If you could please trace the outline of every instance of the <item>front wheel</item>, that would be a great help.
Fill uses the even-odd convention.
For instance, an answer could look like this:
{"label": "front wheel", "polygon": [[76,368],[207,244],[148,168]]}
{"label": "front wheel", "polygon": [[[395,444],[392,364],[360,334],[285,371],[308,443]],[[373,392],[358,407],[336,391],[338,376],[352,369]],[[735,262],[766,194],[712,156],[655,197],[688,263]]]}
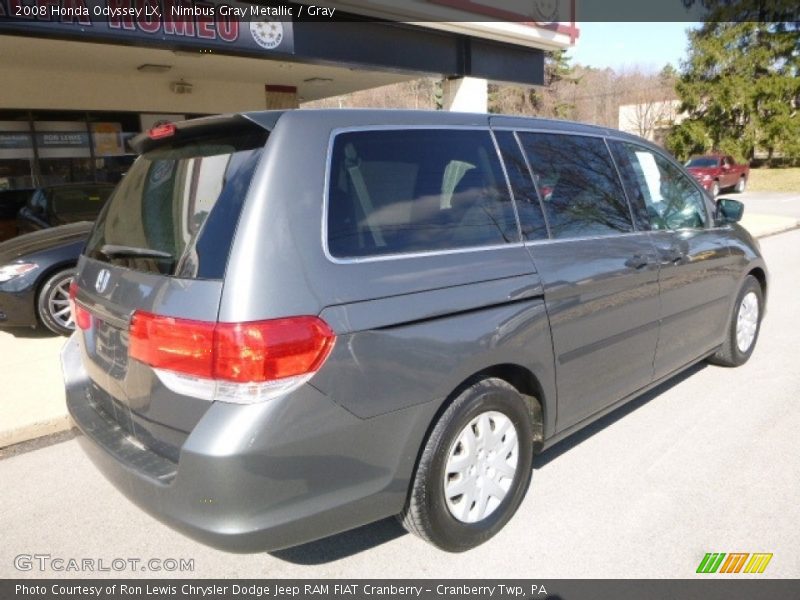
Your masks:
{"label": "front wheel", "polygon": [[436,424],[425,446],[415,473],[407,506],[401,516],[403,524],[408,530],[444,550],[458,553],[474,547],[493,537],[513,516],[525,495],[530,482],[533,452],[533,434],[530,412],[525,401],[514,387],[501,379],[489,378],[474,384],[462,392],[447,409]]}
{"label": "front wheel", "polygon": [[763,292],[757,279],[748,274],[737,297],[736,304],[732,318],[729,324],[726,340],[720,350],[711,357],[711,362],[724,366],[736,367],[744,364],[750,357],[755,347],[760,329],[761,318],[763,311]]}
{"label": "front wheel", "polygon": [[39,293],[37,303],[37,312],[40,320],[45,327],[55,334],[68,336],[74,331],[75,327],[69,301],[69,287],[75,274],[75,268],[70,268],[59,271],[50,276],[43,284]]}

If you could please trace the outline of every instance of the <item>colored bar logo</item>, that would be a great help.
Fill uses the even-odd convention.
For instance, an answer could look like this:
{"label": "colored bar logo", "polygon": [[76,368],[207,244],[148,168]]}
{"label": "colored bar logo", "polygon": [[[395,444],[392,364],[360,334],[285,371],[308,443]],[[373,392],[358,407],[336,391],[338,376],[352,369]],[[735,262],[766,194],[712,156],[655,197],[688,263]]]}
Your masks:
{"label": "colored bar logo", "polygon": [[705,574],[718,573],[733,574],[742,572],[745,573],[763,573],[774,555],[771,553],[706,553],[697,568],[695,572]]}

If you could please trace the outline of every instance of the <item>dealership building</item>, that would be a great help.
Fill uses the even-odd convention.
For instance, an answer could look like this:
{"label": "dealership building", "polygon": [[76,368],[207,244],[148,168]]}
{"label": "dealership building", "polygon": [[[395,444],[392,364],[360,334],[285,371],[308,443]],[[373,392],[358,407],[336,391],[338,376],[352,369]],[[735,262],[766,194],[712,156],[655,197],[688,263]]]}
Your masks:
{"label": "dealership building", "polygon": [[305,102],[426,76],[442,76],[444,108],[452,110],[486,111],[488,81],[541,86],[544,79],[544,52],[570,46],[577,39],[572,2],[506,2],[510,9],[499,9],[488,0],[344,1],[313,5],[297,3],[250,3],[222,0],[0,0],[0,190],[77,181],[118,181],[134,158],[128,139],[157,123],[213,113],[296,107]]}

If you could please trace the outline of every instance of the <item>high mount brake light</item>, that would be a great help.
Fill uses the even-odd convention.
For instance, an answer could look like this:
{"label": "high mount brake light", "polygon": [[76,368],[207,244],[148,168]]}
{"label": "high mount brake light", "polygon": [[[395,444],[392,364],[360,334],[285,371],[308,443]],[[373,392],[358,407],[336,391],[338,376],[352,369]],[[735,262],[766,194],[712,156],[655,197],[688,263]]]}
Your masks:
{"label": "high mount brake light", "polygon": [[249,402],[266,399],[304,382],[324,364],[335,342],[335,335],[326,323],[317,317],[303,316],[244,323],[218,323],[172,318],[136,310],[131,321],[129,355],[133,358],[154,368],[162,382],[174,391],[206,398],[239,402]]}
{"label": "high mount brake light", "polygon": [[176,131],[176,126],[172,123],[167,123],[165,124],[159,125],[152,128],[148,131],[148,137],[151,139],[159,139],[175,135]]}

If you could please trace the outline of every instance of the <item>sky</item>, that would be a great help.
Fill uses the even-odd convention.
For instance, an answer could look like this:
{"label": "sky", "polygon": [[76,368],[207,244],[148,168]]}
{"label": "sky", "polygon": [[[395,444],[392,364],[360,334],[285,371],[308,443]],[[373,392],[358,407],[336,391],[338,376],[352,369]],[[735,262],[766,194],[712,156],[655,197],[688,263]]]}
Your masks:
{"label": "sky", "polygon": [[577,24],[581,31],[575,47],[570,50],[571,63],[600,68],[609,67],[616,70],[635,66],[646,72],[659,72],[668,62],[678,69],[680,60],[685,57],[688,40],[685,30],[699,24],[687,22],[672,23],[668,22],[655,23],[649,22],[612,23],[608,22],[582,22]]}

